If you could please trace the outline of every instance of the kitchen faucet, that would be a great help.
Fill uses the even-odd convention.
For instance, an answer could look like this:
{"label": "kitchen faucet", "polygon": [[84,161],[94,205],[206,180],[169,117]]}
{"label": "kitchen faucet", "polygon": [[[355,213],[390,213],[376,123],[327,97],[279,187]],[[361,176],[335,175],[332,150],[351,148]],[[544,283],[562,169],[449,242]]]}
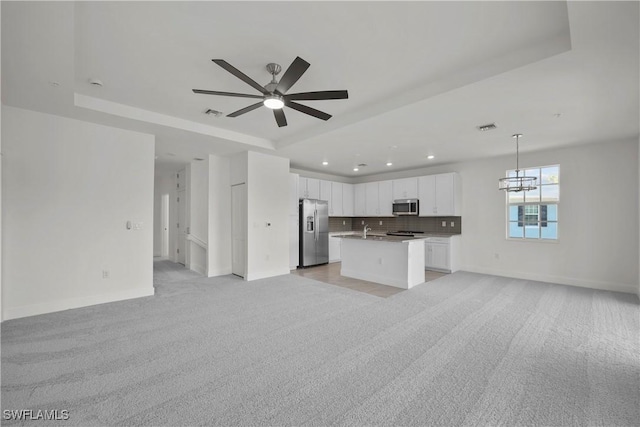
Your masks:
{"label": "kitchen faucet", "polygon": [[367,231],[371,231],[371,228],[368,227],[368,224],[366,224],[365,226],[364,224],[363,238],[366,239],[367,237]]}

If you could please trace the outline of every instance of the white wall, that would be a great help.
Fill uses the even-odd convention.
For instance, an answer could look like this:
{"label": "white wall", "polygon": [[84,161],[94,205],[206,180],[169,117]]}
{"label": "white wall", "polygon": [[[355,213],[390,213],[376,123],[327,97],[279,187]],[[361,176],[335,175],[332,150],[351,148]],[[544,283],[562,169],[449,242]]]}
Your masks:
{"label": "white wall", "polygon": [[[142,296],[153,295],[152,272],[153,244],[154,144],[153,136],[10,107],[2,106],[4,165],[2,172],[3,198],[2,268],[4,317],[8,319]],[[126,230],[127,221],[141,224],[141,230]],[[103,278],[103,270],[109,270],[110,279]]]}
{"label": "white wall", "polygon": [[231,274],[231,188],[230,159],[209,155],[208,212],[208,273],[208,277]]}
{"label": "white wall", "polygon": [[288,223],[289,203],[289,159],[253,152],[248,152],[248,172],[247,193],[248,205],[247,219],[248,223],[247,244],[248,249],[247,262],[247,280],[251,280],[289,273],[289,227]]}
{"label": "white wall", "polygon": [[[188,183],[187,187],[189,208],[188,213],[189,220],[187,224],[189,234],[205,244],[208,242],[209,186],[209,165],[208,158],[204,160],[191,162],[190,166],[187,170]],[[207,271],[207,250],[198,244],[188,240],[187,243],[188,253],[187,266],[191,269],[201,274],[206,275]]]}
{"label": "white wall", "polygon": [[359,181],[373,181],[454,171],[459,172],[462,182],[462,269],[476,272],[602,289],[637,293],[639,280],[639,200],[638,183],[639,143],[634,140],[584,145],[570,148],[523,154],[520,159],[522,168],[555,164],[561,164],[561,200],[559,208],[559,241],[554,243],[510,241],[505,238],[505,194],[497,190],[497,183],[507,169],[514,168],[515,156],[507,156],[429,168],[363,177]]}

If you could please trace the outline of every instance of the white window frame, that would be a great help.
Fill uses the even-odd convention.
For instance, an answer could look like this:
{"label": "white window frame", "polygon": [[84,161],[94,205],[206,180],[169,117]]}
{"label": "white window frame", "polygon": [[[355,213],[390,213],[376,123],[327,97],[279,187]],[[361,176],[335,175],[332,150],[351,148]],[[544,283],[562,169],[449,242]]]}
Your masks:
{"label": "white window frame", "polygon": [[[561,173],[561,168],[560,164],[553,164],[551,165],[537,166],[521,169],[520,175],[526,174],[525,171],[538,170],[539,181],[536,185],[540,195],[537,201],[527,201],[525,192],[522,203],[521,201],[509,203],[509,191],[505,195],[505,203],[506,209],[505,222],[506,226],[505,235],[506,239],[512,241],[553,243],[557,243],[560,238],[560,204],[561,198],[560,193],[561,181],[560,177]],[[555,205],[557,218],[553,220],[546,219],[546,223],[555,223],[557,228],[556,234],[556,238],[542,238],[542,228],[540,214],[540,205]],[[523,217],[524,226],[523,227],[523,233],[522,237],[516,237],[510,236],[510,223],[515,222],[510,220],[510,206],[522,206],[525,210]],[[526,209],[530,206],[538,206],[538,238],[529,237],[526,237]],[[542,187],[551,185],[558,185],[558,201],[544,202],[541,200],[542,196]],[[542,168],[558,167],[558,177],[557,182],[542,184]],[[506,170],[506,176],[515,176],[515,170]]]}

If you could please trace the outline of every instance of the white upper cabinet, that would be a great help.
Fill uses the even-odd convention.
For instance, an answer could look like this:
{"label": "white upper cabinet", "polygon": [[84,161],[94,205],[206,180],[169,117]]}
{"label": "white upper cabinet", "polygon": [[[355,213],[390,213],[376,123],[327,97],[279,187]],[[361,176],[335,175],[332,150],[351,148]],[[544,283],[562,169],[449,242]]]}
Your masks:
{"label": "white upper cabinet", "polygon": [[298,215],[298,205],[299,197],[298,182],[299,178],[298,174],[289,173],[289,186],[290,190],[289,199],[289,215]]}
{"label": "white upper cabinet", "polygon": [[393,216],[392,212],[393,208],[393,198],[392,181],[382,181],[378,183],[379,185],[379,203],[378,216]]}
{"label": "white upper cabinet", "polygon": [[442,174],[418,177],[418,188],[419,192],[418,196],[420,204],[419,209],[419,216],[460,216],[460,188],[458,175],[455,173]]}
{"label": "white upper cabinet", "polygon": [[328,215],[333,217],[332,210],[333,210],[331,196],[331,192],[332,182],[324,180],[319,180],[320,192],[318,199],[320,200],[327,201],[328,205]]}
{"label": "white upper cabinet", "polygon": [[365,184],[365,216],[375,216],[379,215],[379,203],[378,186],[378,182],[371,182]]}
{"label": "white upper cabinet", "polygon": [[331,195],[329,203],[329,216],[343,216],[343,184],[338,182],[329,182],[330,185]]}
{"label": "white upper cabinet", "polygon": [[[328,208],[329,216],[346,216],[351,217],[355,215],[355,186],[351,184],[316,179],[304,177],[300,177],[296,174],[290,174],[296,176],[295,187],[292,180],[291,189],[295,188],[296,200],[296,213],[298,208],[298,198],[305,198],[323,200],[328,201]],[[362,206],[362,211],[361,215],[364,215],[364,191],[361,196]]]}
{"label": "white upper cabinet", "polygon": [[[365,183],[365,210],[364,214],[367,216],[392,216],[392,205],[393,201],[392,186],[392,181],[382,181],[378,182]],[[355,215],[359,215],[357,211]]]}
{"label": "white upper cabinet", "polygon": [[342,198],[343,204],[342,206],[343,210],[342,215],[348,217],[354,217],[354,184],[346,184],[342,183]]}
{"label": "white upper cabinet", "polygon": [[402,199],[414,199],[418,198],[418,178],[407,178],[405,179],[398,179],[392,181],[393,189],[393,200]]}
{"label": "white upper cabinet", "polygon": [[366,216],[366,184],[354,184],[354,216],[358,217],[359,216]]}
{"label": "white upper cabinet", "polygon": [[299,198],[319,199],[320,195],[320,181],[317,179],[303,177],[299,177],[298,190]]}
{"label": "white upper cabinet", "polygon": [[298,195],[299,199],[308,198],[307,185],[307,178],[305,177],[299,177],[298,180]]}
{"label": "white upper cabinet", "polygon": [[320,197],[320,180],[317,179],[307,178],[307,186],[308,198],[313,199],[319,199]]}

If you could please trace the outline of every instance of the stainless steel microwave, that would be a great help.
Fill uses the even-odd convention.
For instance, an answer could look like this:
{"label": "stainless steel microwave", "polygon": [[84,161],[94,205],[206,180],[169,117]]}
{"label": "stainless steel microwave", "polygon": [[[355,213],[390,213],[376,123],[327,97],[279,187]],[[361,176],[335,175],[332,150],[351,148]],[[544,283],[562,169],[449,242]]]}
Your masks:
{"label": "stainless steel microwave", "polygon": [[398,216],[417,216],[419,213],[419,199],[399,199],[393,201],[393,215]]}

